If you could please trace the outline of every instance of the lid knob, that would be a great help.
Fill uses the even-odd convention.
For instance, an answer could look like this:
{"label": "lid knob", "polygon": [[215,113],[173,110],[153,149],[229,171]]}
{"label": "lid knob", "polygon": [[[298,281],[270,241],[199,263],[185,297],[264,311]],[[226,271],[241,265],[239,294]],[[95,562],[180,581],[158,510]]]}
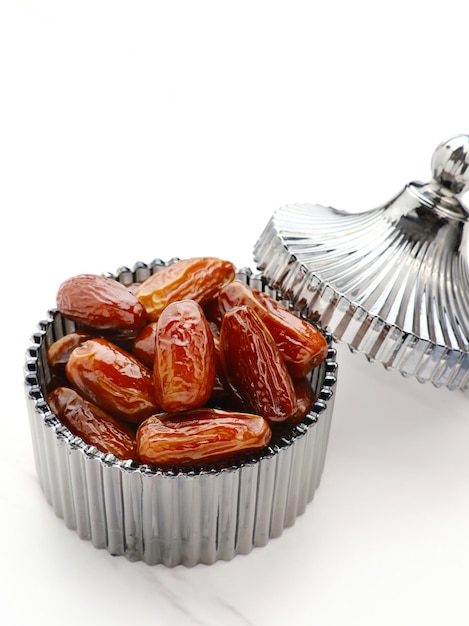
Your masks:
{"label": "lid knob", "polygon": [[466,191],[469,187],[469,135],[462,134],[454,136],[440,143],[433,155],[431,165],[435,181],[453,193],[458,194]]}

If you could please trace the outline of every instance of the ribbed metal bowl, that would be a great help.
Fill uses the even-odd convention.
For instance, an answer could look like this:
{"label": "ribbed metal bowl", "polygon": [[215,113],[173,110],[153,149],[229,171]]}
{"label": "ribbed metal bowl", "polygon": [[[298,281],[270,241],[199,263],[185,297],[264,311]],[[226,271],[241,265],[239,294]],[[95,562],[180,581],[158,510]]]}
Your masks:
{"label": "ribbed metal bowl", "polygon": [[[25,389],[34,454],[40,485],[48,502],[59,517],[82,538],[114,555],[121,555],[132,561],[142,560],[150,565],[163,564],[167,566],[209,564],[221,559],[230,560],[237,554],[247,554],[255,547],[265,546],[269,539],[281,535],[285,528],[291,526],[313,498],[323,471],[333,410],[337,363],[330,336],[326,334],[329,344],[328,358],[310,375],[317,399],[310,414],[288,434],[261,451],[232,465],[166,469],[120,460],[110,454],[104,454],[71,433],[51,412],[45,400],[45,391],[51,376],[47,363],[47,347],[75,327],[53,308],[45,320],[40,322],[27,351],[25,365]],[[114,277],[125,284],[142,281],[166,264],[158,260],[150,264],[138,263],[131,269],[123,267]],[[256,288],[275,293],[268,289],[263,278],[241,269],[237,276]]]}

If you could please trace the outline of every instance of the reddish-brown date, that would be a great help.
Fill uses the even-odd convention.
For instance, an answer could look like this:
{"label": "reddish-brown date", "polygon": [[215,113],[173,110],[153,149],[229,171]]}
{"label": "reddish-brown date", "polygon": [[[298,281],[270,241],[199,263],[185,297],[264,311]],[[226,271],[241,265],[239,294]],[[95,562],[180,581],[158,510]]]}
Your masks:
{"label": "reddish-brown date", "polygon": [[124,331],[140,329],[146,323],[146,312],[139,300],[124,285],[113,279],[98,275],[88,274],[81,274],[65,280],[59,287],[56,298],[57,307],[64,317],[88,327],[103,330],[120,330]]}
{"label": "reddish-brown date", "polygon": [[71,353],[74,349],[94,336],[88,331],[78,329],[69,333],[58,339],[50,345],[47,351],[47,356],[48,362],[51,368],[55,369],[62,366],[64,367],[68,361]]}
{"label": "reddish-brown date", "polygon": [[310,381],[307,377],[302,378],[293,379],[294,389],[295,387],[295,393],[297,400],[297,407],[295,413],[287,419],[291,425],[295,425],[301,422],[306,415],[310,412],[314,404],[316,398]]}
{"label": "reddish-brown date", "polygon": [[151,416],[140,425],[137,432],[137,447],[139,456],[143,462],[160,466],[182,466],[200,463],[230,459],[240,454],[260,449],[268,445],[272,434],[268,421],[257,415],[202,408],[177,414],[169,413]]}
{"label": "reddish-brown date", "polygon": [[159,317],[156,335],[155,360],[153,372],[156,402],[166,411],[181,411],[199,407],[206,403],[213,390],[215,378],[215,368],[214,339],[209,325],[199,304],[192,300],[182,300],[168,305]]}
{"label": "reddish-brown date", "polygon": [[202,306],[203,310],[206,317],[209,322],[219,327],[221,326],[222,316],[219,305],[218,298],[218,293],[216,296],[204,302]]}
{"label": "reddish-brown date", "polygon": [[149,321],[156,321],[166,306],[173,302],[187,299],[191,299],[202,305],[217,296],[221,288],[235,277],[235,267],[231,262],[211,257],[200,257],[180,260],[158,271],[143,282],[135,293],[145,308]]}
{"label": "reddish-brown date", "polygon": [[237,306],[243,305],[251,307],[258,314],[269,330],[275,341],[283,357],[292,376],[300,378],[306,376],[309,371],[318,365],[327,357],[328,347],[326,339],[317,328],[292,312],[265,293],[251,288],[241,281],[235,280],[223,287],[219,295],[219,306],[222,314]]}
{"label": "reddish-brown date", "polygon": [[74,390],[70,388],[61,386],[55,389],[47,395],[46,400],[51,410],[73,434],[82,438],[85,443],[93,445],[105,453],[111,453],[121,459],[138,460],[135,431],[127,424],[122,424],[97,406],[87,400]]}
{"label": "reddish-brown date", "polygon": [[225,377],[230,386],[238,393],[249,408],[250,412],[258,414],[273,422],[281,422],[293,415],[297,408],[297,402],[293,382],[278,348],[266,326],[254,310],[246,306],[240,306],[227,311],[223,318],[220,337],[220,355]]}
{"label": "reddish-brown date", "polygon": [[215,377],[213,389],[207,405],[213,408],[227,408],[238,411],[240,410],[239,402],[232,392],[232,391],[225,379],[221,362],[220,353],[220,330],[217,324],[213,322],[209,322],[209,326],[212,332],[214,347],[215,373]]}
{"label": "reddish-brown date", "polygon": [[143,327],[134,340],[131,349],[132,354],[145,365],[150,369],[153,369],[155,357],[157,322],[151,322]]}
{"label": "reddish-brown date", "polygon": [[113,416],[129,422],[138,423],[150,415],[160,410],[155,400],[152,372],[133,356],[102,337],[89,340],[73,350],[66,366],[66,375],[70,383],[88,399]]}

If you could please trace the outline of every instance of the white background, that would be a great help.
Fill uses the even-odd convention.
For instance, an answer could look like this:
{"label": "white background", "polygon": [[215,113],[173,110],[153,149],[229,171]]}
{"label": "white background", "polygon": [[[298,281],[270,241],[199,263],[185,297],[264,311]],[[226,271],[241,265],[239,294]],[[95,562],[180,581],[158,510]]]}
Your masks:
{"label": "white background", "polygon": [[429,179],[431,154],[439,142],[451,135],[469,132],[467,73],[467,28],[460,2],[345,1],[313,2],[205,1],[3,0],[0,4],[0,198],[2,214],[2,344],[1,360],[2,409],[0,491],[0,610],[4,624],[152,623],[163,626],[368,625],[432,626],[468,624],[469,534],[469,400],[462,393],[439,390],[388,372],[339,346],[340,376],[326,468],[315,500],[293,528],[248,556],[207,567],[166,569],[114,558],[79,539],[57,519],[43,497],[36,478],[23,395],[22,371],[24,352],[37,323],[54,304],[57,285],[72,273],[112,271],[139,260],[213,254],[250,266],[253,246],[275,208],[292,201],[322,203],[353,211],[375,207],[391,198],[407,181]]}

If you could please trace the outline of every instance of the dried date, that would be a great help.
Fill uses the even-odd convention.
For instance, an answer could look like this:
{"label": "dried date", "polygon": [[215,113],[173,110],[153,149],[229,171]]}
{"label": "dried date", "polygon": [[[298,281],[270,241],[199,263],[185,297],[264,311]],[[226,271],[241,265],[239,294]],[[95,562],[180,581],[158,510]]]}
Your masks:
{"label": "dried date", "polygon": [[98,275],[88,274],[82,274],[67,279],[60,285],[56,297],[57,307],[64,317],[88,327],[103,330],[111,330],[132,331],[142,328],[146,321],[146,312],[139,300],[124,285],[113,279]]}
{"label": "dried date", "polygon": [[238,306],[226,312],[223,318],[220,336],[220,355],[225,377],[228,383],[247,405],[252,413],[258,414],[273,422],[284,421],[296,412],[297,402],[293,382],[278,348],[266,326],[254,310],[246,306]]}
{"label": "dried date", "polygon": [[73,434],[80,437],[89,445],[93,445],[105,453],[111,453],[121,459],[138,460],[135,431],[128,425],[119,422],[97,406],[87,400],[74,390],[70,388],[61,386],[55,389],[47,395],[46,400],[51,410]]}
{"label": "dried date", "polygon": [[182,466],[233,458],[240,454],[264,448],[269,442],[272,434],[268,421],[257,415],[201,408],[178,414],[169,413],[151,416],[140,425],[137,432],[137,447],[139,456],[143,462],[160,466]]}
{"label": "dried date", "polygon": [[69,359],[71,353],[74,349],[93,337],[91,333],[87,331],[78,329],[69,333],[58,339],[50,345],[47,351],[47,357],[50,367],[56,370],[65,366]]}
{"label": "dried date", "polygon": [[149,321],[156,321],[166,306],[173,302],[188,299],[193,300],[202,305],[217,296],[221,288],[235,277],[235,268],[231,262],[212,257],[201,257],[180,260],[158,271],[143,282],[135,293],[138,298],[145,308]]}
{"label": "dried date", "polygon": [[312,387],[311,382],[308,378],[304,377],[304,378],[293,379],[294,389],[295,387],[295,393],[297,400],[297,407],[295,412],[288,419],[289,424],[294,425],[299,424],[311,410],[316,399],[315,394]]}
{"label": "dried date", "polygon": [[155,359],[153,372],[156,402],[166,411],[182,411],[202,406],[209,399],[214,386],[216,365],[215,360],[213,335],[202,309],[193,299],[170,303],[162,313],[158,321],[156,334]]}
{"label": "dried date", "polygon": [[152,372],[130,354],[103,338],[95,338],[87,341],[73,350],[66,366],[66,375],[70,383],[88,399],[110,414],[114,416],[129,422],[138,423],[150,415],[160,410],[155,400]]}
{"label": "dried date", "polygon": [[150,369],[152,370],[154,366],[156,341],[157,322],[151,322],[143,327],[134,340],[132,344],[131,351],[134,356]]}
{"label": "dried date", "polygon": [[243,305],[248,306],[256,312],[268,328],[282,355],[292,376],[300,378],[305,376],[327,357],[328,347],[325,337],[317,328],[292,312],[265,293],[251,288],[241,281],[234,280],[223,288],[219,295],[219,306],[222,314],[237,306]]}

